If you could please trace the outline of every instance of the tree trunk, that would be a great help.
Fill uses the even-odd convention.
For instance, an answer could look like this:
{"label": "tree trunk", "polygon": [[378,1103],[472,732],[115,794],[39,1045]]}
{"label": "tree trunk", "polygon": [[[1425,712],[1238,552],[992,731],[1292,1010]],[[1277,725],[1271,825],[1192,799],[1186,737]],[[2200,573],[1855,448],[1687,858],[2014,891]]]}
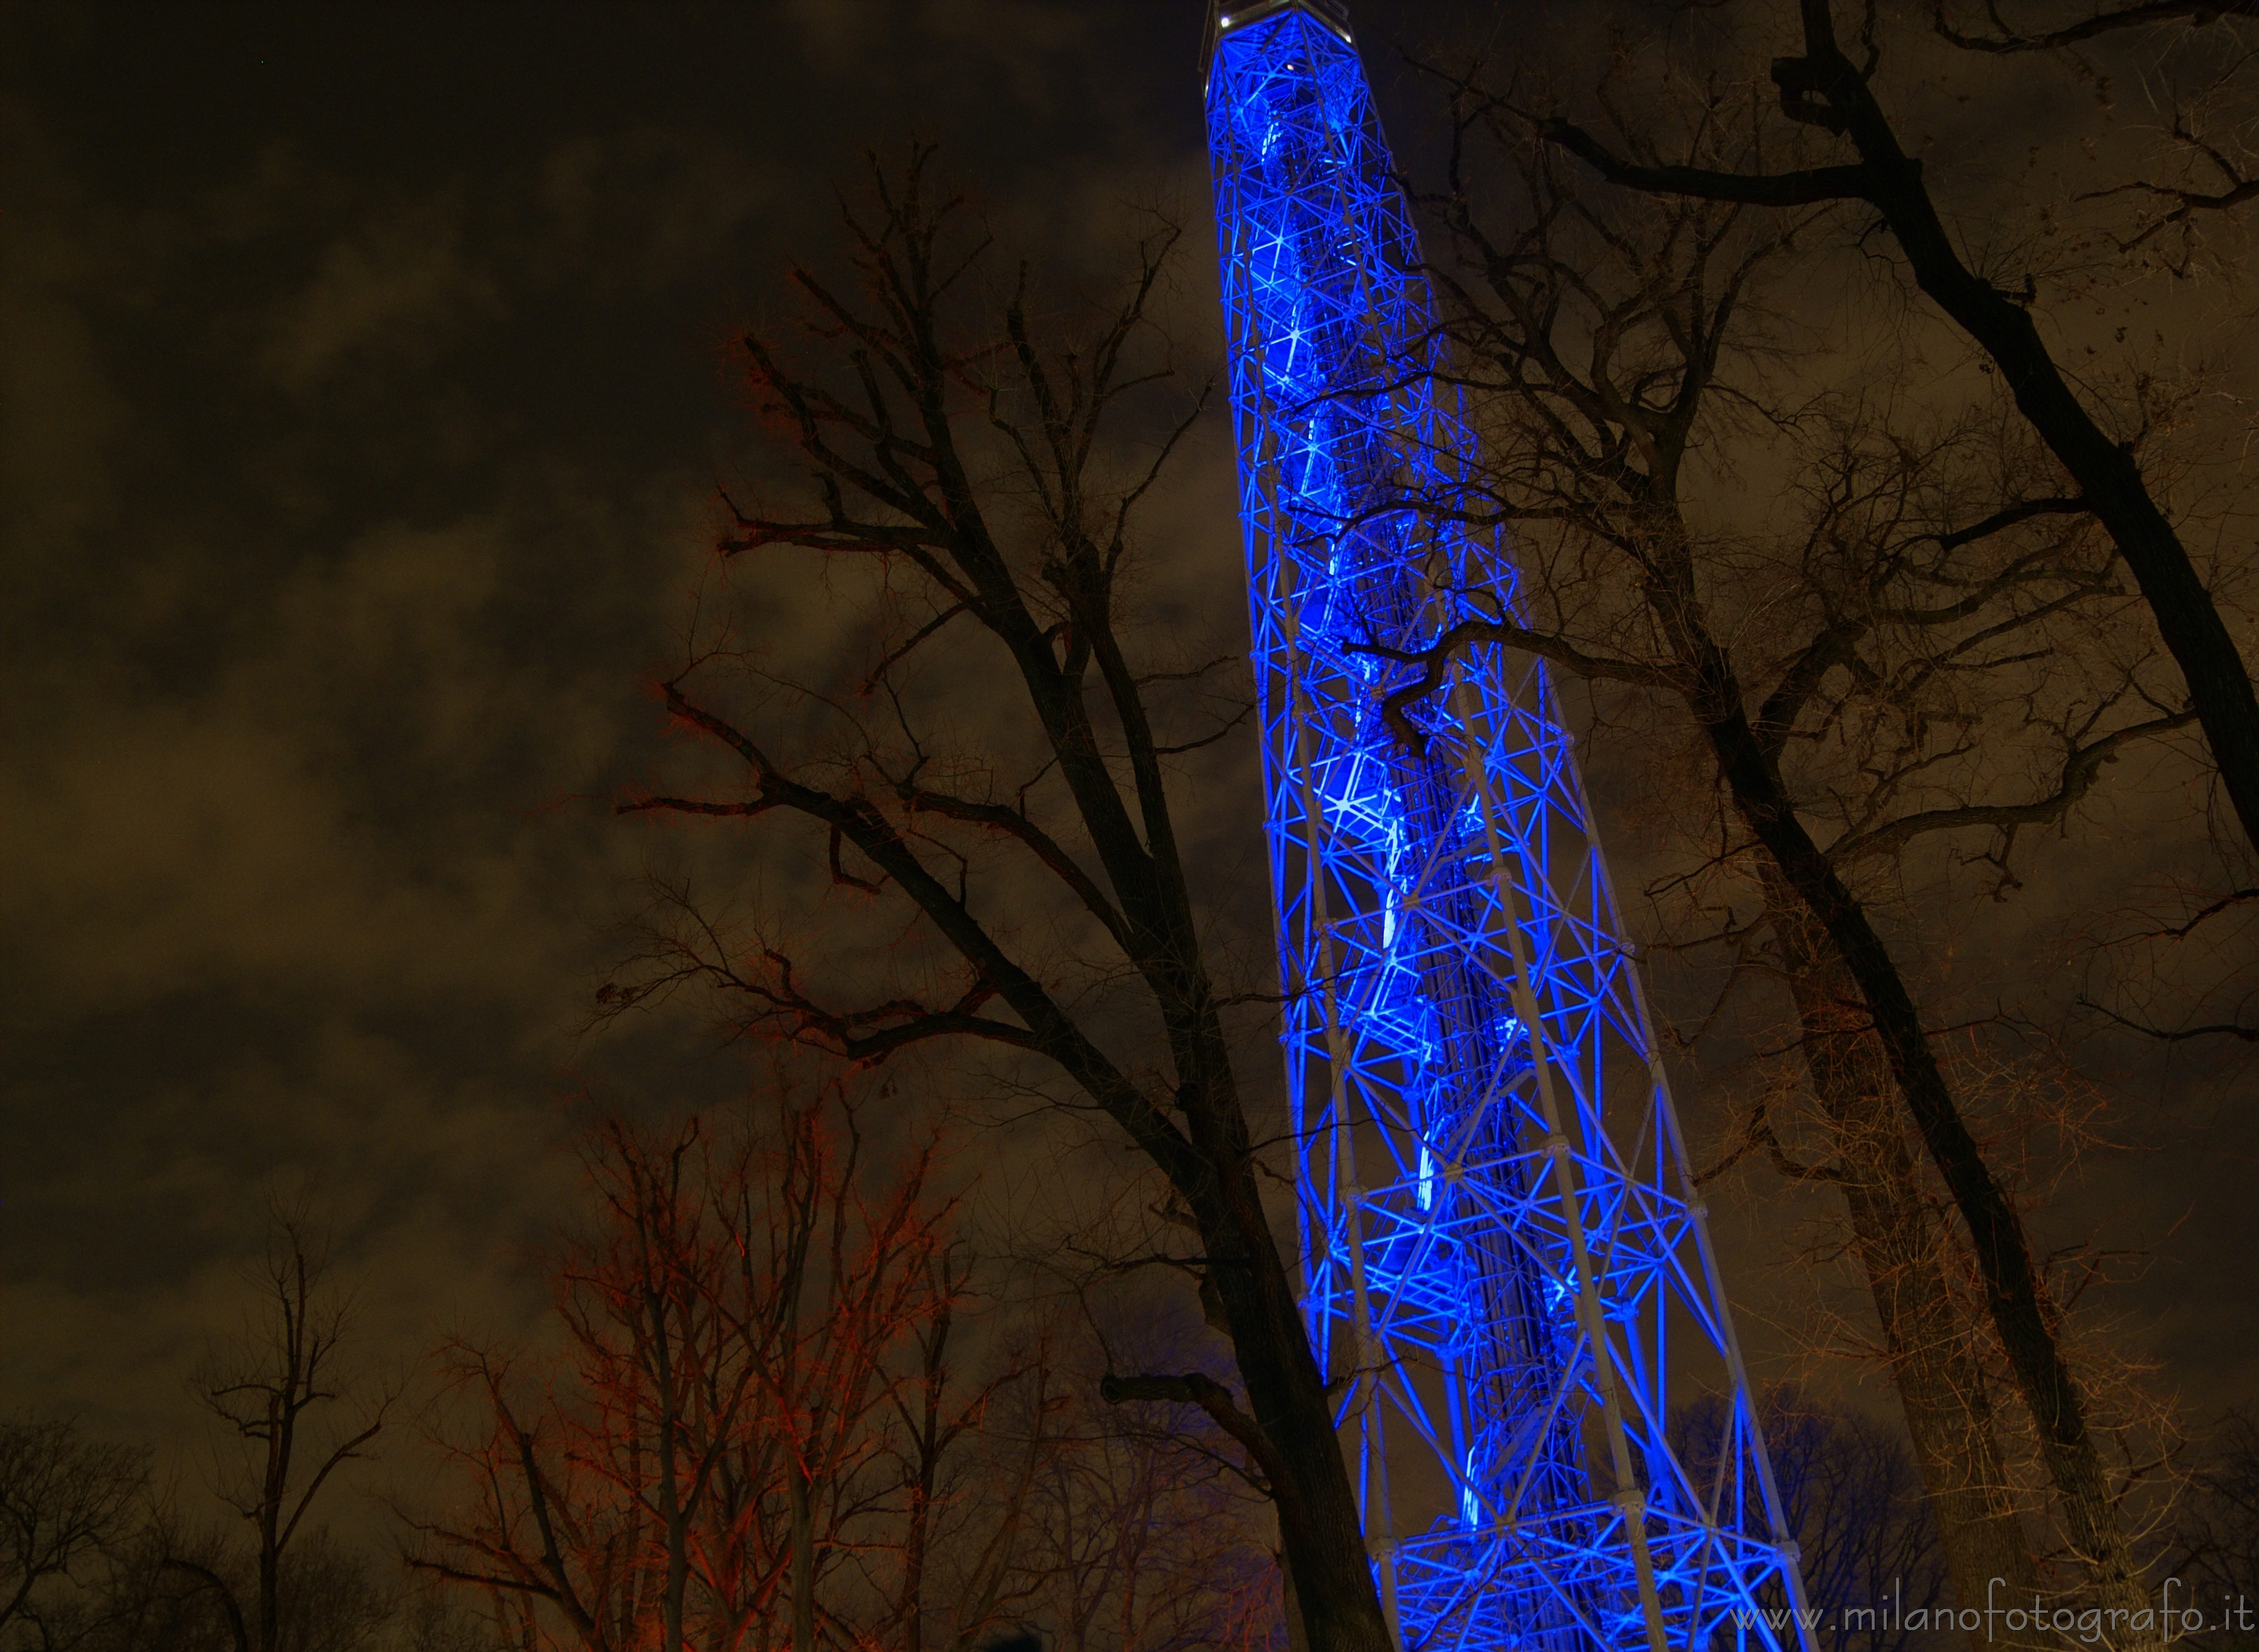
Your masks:
{"label": "tree trunk", "polygon": [[2026,296],[2006,292],[1964,263],[1928,189],[1921,161],[1904,152],[1870,82],[1835,43],[1830,0],[1800,0],[1807,55],[1775,60],[1771,73],[1790,119],[1849,137],[1861,157],[1859,164],[1764,175],[1630,164],[1571,122],[1553,120],[1544,132],[1614,182],[1652,193],[1779,207],[1854,199],[1875,208],[1903,252],[1918,286],[1998,365],[2020,410],[2081,490],[2081,498],[2112,536],[2186,683],[2190,702],[2220,771],[2221,784],[2249,843],[2259,847],[2259,697],[2237,642],[2170,521],[2147,486],[2131,442],[2112,439],[2084,405],[2054,359]]}
{"label": "tree trunk", "polygon": [[1859,901],[1807,831],[1773,760],[1751,730],[1730,670],[1718,666],[1697,709],[1741,817],[1857,991],[1894,1082],[1968,1230],[1986,1292],[1986,1307],[2020,1395],[2031,1413],[2071,1549],[2085,1570],[2092,1602],[2128,1629],[2117,1651],[2162,1645],[2156,1631],[2132,1633],[2149,1609],[2139,1567],[2109,1492],[2108,1477],[2086,1417],[2084,1397],[2061,1352],[2055,1309],[2048,1299],[2019,1210],[1991,1170],[1929,1046],[1928,1033],[1904,978]]}
{"label": "tree trunk", "polygon": [[912,1491],[904,1547],[901,1615],[901,1652],[923,1652],[923,1603],[936,1477],[934,1440],[935,1408],[929,1399],[924,1435],[920,1442],[919,1478]]}
{"label": "tree trunk", "polygon": [[1287,1643],[1287,1652],[1308,1652],[1309,1644],[1307,1631],[1301,1619],[1300,1605],[1293,1571],[1284,1549],[1283,1545],[1276,1556],[1281,1576],[1283,1611]]}
{"label": "tree trunk", "polygon": [[1271,1460],[1261,1463],[1269,1478],[1308,1647],[1315,1652],[1394,1652],[1393,1639],[1381,1613],[1352,1485],[1290,1278],[1263,1208],[1245,1120],[1235,1096],[1217,1106],[1191,1085],[1183,1090],[1185,1117],[1210,1179],[1205,1187],[1183,1189],[1202,1232],[1256,1425],[1270,1448]]}
{"label": "tree trunk", "polygon": [[[758,776],[757,801],[644,798],[621,808],[739,815],[787,809],[827,830],[833,844],[866,857],[894,894],[916,904],[968,969],[966,996],[947,1010],[899,999],[875,1015],[836,1015],[795,989],[762,993],[758,1018],[780,1017],[799,1036],[866,1063],[927,1038],[978,1037],[1042,1055],[1108,1113],[1194,1211],[1222,1301],[1251,1417],[1210,1377],[1137,1378],[1126,1397],[1201,1403],[1257,1463],[1277,1499],[1313,1652],[1394,1652],[1362,1539],[1357,1500],[1279,1246],[1264,1212],[1250,1138],[1171,815],[1169,760],[1117,630],[1115,582],[1130,510],[1147,485],[1122,492],[1094,466],[1107,408],[1155,379],[1134,350],[1175,231],[1141,242],[1137,282],[1094,343],[1049,353],[1031,334],[1020,298],[1002,314],[1008,351],[960,356],[944,294],[974,288],[939,238],[951,210],[920,195],[921,153],[898,191],[884,189],[884,225],[857,260],[871,301],[859,310],[803,272],[801,279],[873,405],[835,427],[836,392],[787,368],[758,334],[745,338],[757,395],[806,460],[825,505],[809,521],[740,516],[720,547],[726,556],[783,545],[918,568],[950,614],[968,613],[1008,653],[1098,868],[1093,871],[1020,805],[937,789],[923,760],[893,776],[880,753],[840,792],[817,788],[774,762],[759,740],[666,684],[668,709],[734,750]],[[932,861],[901,822],[921,811],[1002,836],[1050,870],[1077,909],[1106,928],[1144,984],[1165,1033],[1174,1093],[1166,1102],[1115,1064],[1059,998],[978,917],[958,862]],[[983,516],[987,491],[994,486],[1042,513],[1048,548],[1038,569],[1020,566]],[[1020,457],[1016,474],[999,475],[986,451],[1000,430]],[[958,451],[958,420],[980,431],[980,459]],[[862,788],[882,780],[893,804]]]}
{"label": "tree trunk", "polygon": [[812,1492],[807,1477],[795,1459],[787,1470],[791,1548],[790,1564],[790,1609],[793,1652],[814,1652],[813,1524]]}
{"label": "tree trunk", "polygon": [[689,1513],[681,1499],[678,1447],[682,1421],[671,1338],[674,1329],[664,1297],[658,1290],[646,1288],[645,1301],[651,1337],[652,1362],[659,1397],[657,1492],[665,1559],[661,1613],[664,1652],[685,1652],[683,1638],[684,1606],[688,1572],[687,1528]]}
{"label": "tree trunk", "polygon": [[2077,397],[2054,360],[2028,305],[1999,288],[1963,264],[1929,195],[1920,162],[1904,153],[1870,85],[1835,46],[1824,10],[1806,0],[1811,64],[1862,156],[1867,197],[1886,220],[1921,288],[1998,364],[2020,410],[2076,482],[2120,551],[2187,685],[2190,699],[2248,841],[2259,847],[2259,699],[2234,639],[2169,519],[2149,490],[2130,444],[2112,440]]}
{"label": "tree trunk", "polygon": [[279,1573],[280,1545],[276,1537],[274,1516],[280,1511],[277,1505],[270,1504],[261,1522],[258,1573],[258,1652],[276,1652],[279,1627]]}
{"label": "tree trunk", "polygon": [[[1895,1386],[1959,1605],[1983,1605],[1993,1579],[2003,1597],[2027,1603],[2040,1589],[2040,1571],[2013,1499],[1970,1314],[1949,1277],[1946,1234],[1925,1197],[1899,1118],[1889,1069],[1853,983],[1806,913],[1776,885],[1769,912],[1798,1010],[1806,1068],[1835,1156],[1856,1255],[1876,1308]],[[1971,1652],[1996,1652],[1985,1630],[1970,1631]]]}

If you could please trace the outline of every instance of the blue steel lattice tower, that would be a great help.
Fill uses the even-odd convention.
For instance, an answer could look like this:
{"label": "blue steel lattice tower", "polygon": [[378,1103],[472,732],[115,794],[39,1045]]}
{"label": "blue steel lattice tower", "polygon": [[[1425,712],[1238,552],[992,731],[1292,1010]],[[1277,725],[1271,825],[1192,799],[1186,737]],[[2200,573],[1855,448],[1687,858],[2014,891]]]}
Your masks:
{"label": "blue steel lattice tower", "polygon": [[[1260,0],[1211,11],[1207,101],[1265,749],[1266,818],[1286,1007],[1284,1042],[1300,1153],[1300,1241],[1307,1318],[1337,1403],[1384,1606],[1406,1649],[1529,1648],[1551,1652],[1810,1645],[1806,1630],[1776,1626],[1803,1598],[1705,1225],[1571,746],[1542,669],[1495,647],[1469,652],[1411,712],[1416,739],[1388,726],[1382,702],[1413,671],[1379,650],[1411,651],[1515,592],[1511,563],[1443,510],[1477,452],[1454,393],[1437,387],[1432,303],[1341,0]],[[1672,1425],[1672,1406],[1711,1394],[1705,1426]]]}

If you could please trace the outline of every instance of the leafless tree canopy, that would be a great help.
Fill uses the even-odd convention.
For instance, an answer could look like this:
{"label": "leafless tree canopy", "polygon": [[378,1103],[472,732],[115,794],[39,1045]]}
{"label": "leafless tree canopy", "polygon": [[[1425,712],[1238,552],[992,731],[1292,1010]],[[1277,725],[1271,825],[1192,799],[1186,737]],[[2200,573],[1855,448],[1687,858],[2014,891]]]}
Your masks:
{"label": "leafless tree canopy", "polygon": [[22,1419],[0,1421],[0,1636],[19,1623],[50,1644],[56,1598],[68,1595],[72,1584],[84,1583],[102,1560],[128,1537],[149,1472],[146,1450],[91,1440],[71,1421]]}
{"label": "leafless tree canopy", "polygon": [[746,1122],[705,1119],[654,1136],[610,1120],[592,1133],[585,1152],[596,1220],[549,1261],[565,1349],[556,1359],[458,1345],[450,1363],[477,1428],[451,1443],[467,1493],[456,1509],[418,1519],[414,1566],[481,1595],[513,1643],[598,1652],[656,1644],[740,1652],[852,1647],[966,1652],[1034,1617],[1055,1627],[1059,1647],[1169,1649],[1263,1639],[1276,1614],[1275,1565],[1248,1537],[1254,1502],[1215,1468],[1213,1431],[1195,1413],[1165,1431],[1132,1432],[1070,1371],[1058,1328],[999,1326],[977,1291],[951,1202],[932,1193],[930,1147],[886,1175],[866,1164],[853,1111],[821,1094]]}
{"label": "leafless tree canopy", "polygon": [[[2068,829],[2119,758],[2200,729],[2232,800],[2252,719],[2248,681],[2225,622],[2149,487],[2169,476],[2177,387],[2143,381],[2134,433],[2109,441],[2035,332],[2027,307],[1964,263],[1876,100],[1886,25],[1871,7],[1850,47],[1817,0],[1796,11],[1805,55],[1771,63],[1768,85],[1721,59],[1749,38],[1721,28],[1707,60],[1690,46],[1714,9],[1668,8],[1680,32],[1618,41],[1586,84],[1550,88],[1529,61],[1434,71],[1452,112],[1448,163],[1421,196],[1459,383],[1491,444],[1485,480],[1464,496],[1424,503],[1514,533],[1521,583],[1422,656],[1427,672],[1393,697],[1402,732],[1458,647],[1481,640],[1529,650],[1587,685],[1597,718],[1667,735],[1643,783],[1673,824],[1681,865],[1657,887],[1680,945],[1722,960],[1726,992],[1686,1034],[1718,1025],[1735,993],[1769,986],[1792,1024],[1791,1063],[1777,1065],[1713,1174],[1749,1160],[1841,1195],[1850,1261],[1865,1287],[1958,1590],[2042,1584],[2059,1542],[2081,1590],[2118,1609],[2138,1610],[2145,1519],[2125,1499],[2156,1468],[2150,1415],[2064,1320],[2079,1284],[2035,1246],[2013,1114],[2029,1108],[2058,1130],[2080,1110],[2077,1084],[1974,1030],[1938,1037],[1909,893],[1942,865],[2000,902],[2015,897],[2035,830]],[[1810,288],[1869,258],[1877,235],[1891,238],[1917,287],[1991,357],[1979,394],[1928,393],[1906,334],[1849,355],[1814,326]],[[2027,1427],[2057,1538],[2032,1541],[2035,1505],[2018,1468]]]}
{"label": "leafless tree canopy", "polygon": [[[944,1038],[1028,1057],[1109,1122],[1183,1202],[1233,1345],[1244,1395],[1204,1372],[1122,1373],[1110,1392],[1128,1402],[1197,1404],[1237,1442],[1276,1500],[1312,1646],[1380,1650],[1387,1639],[1324,1392],[1269,1216],[1252,1131],[1179,824],[1182,760],[1229,728],[1231,716],[1181,723],[1178,707],[1208,675],[1139,637],[1131,595],[1139,514],[1203,401],[1177,382],[1156,313],[1179,233],[1160,223],[1137,245],[1125,289],[1087,323],[1044,323],[1037,275],[1024,268],[989,296],[983,240],[955,203],[936,200],[923,155],[848,217],[854,286],[798,271],[811,318],[795,345],[758,333],[743,343],[757,409],[805,479],[783,504],[732,504],[725,558],[813,557],[866,602],[880,635],[852,676],[751,694],[726,667],[762,664],[701,650],[664,687],[674,718],[730,759],[737,778],[704,794],[656,794],[624,806],[646,814],[798,823],[823,849],[839,904],[861,900],[894,935],[893,979],[864,993],[771,936],[734,937],[694,907],[605,997],[616,1008],[693,979],[719,989],[740,1024],[810,1041],[865,1064]],[[953,630],[971,634],[944,668],[921,658]],[[824,733],[802,751],[790,742],[811,722]]]}

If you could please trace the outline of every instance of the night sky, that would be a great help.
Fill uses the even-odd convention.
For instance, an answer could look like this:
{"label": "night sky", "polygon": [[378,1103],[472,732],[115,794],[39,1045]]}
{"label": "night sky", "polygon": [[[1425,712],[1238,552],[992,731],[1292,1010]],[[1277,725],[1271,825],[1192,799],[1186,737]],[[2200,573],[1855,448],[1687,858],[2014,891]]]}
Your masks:
{"label": "night sky", "polygon": [[[856,188],[859,150],[928,138],[1003,239],[1096,261],[1134,206],[1172,203],[1194,215],[1182,345],[1215,356],[1194,0],[760,0],[731,5],[11,5],[0,14],[0,394],[4,394],[4,1062],[0,1120],[0,1408],[74,1409],[104,1430],[176,1443],[195,1426],[180,1380],[208,1332],[237,1319],[270,1197],[303,1198],[325,1217],[383,1357],[410,1360],[450,1329],[517,1330],[540,1301],[521,1258],[562,1209],[574,1172],[560,1150],[585,1091],[645,1108],[704,1104],[736,1091],[742,1066],[687,1009],[589,1034],[586,1013],[645,875],[698,850],[609,812],[609,799],[672,761],[648,684],[670,660],[709,556],[716,488],[769,474],[724,360],[733,327],[783,312],[783,261],[833,246],[836,187]],[[2247,1300],[2259,1235],[2254,1128],[2232,1050],[2172,1057],[2107,1042],[2087,1052],[2124,1147],[2090,1154],[2049,1230],[2153,1253],[2109,1308],[2197,1414],[2259,1394],[2259,1341]],[[1162,509],[1171,576],[1222,632],[1244,627],[1226,432],[1211,419]],[[2144,830],[2138,809],[2036,874],[2012,942],[2066,933]],[[1790,1288],[1762,1258],[1789,1219],[1778,1204],[1728,1214],[1757,1342]],[[1244,856],[1256,807],[1252,744],[1236,757],[1246,815],[1203,795]],[[776,628],[819,623],[815,587],[770,593]],[[1392,110],[1408,96],[1381,25],[1366,44]],[[1444,25],[1407,0],[1406,32]]]}
{"label": "night sky", "polygon": [[639,876],[667,854],[604,803],[665,758],[648,681],[667,658],[707,549],[713,488],[755,462],[723,354],[732,327],[773,307],[786,249],[829,250],[837,184],[857,186],[860,149],[930,138],[983,208],[1040,236],[1089,234],[1115,203],[1199,182],[1198,18],[1137,5],[9,7],[5,106],[9,1091],[0,1136],[0,1406],[68,1406],[128,1433],[168,1435],[189,1418],[179,1379],[207,1330],[232,1321],[272,1193],[327,1213],[341,1269],[361,1282],[370,1336],[405,1356],[457,1323],[509,1328],[531,1303],[512,1255],[545,1233],[572,1174],[556,1150],[581,1089],[666,1106],[729,1093],[738,1067],[693,1024],[590,1041],[579,1032]]}

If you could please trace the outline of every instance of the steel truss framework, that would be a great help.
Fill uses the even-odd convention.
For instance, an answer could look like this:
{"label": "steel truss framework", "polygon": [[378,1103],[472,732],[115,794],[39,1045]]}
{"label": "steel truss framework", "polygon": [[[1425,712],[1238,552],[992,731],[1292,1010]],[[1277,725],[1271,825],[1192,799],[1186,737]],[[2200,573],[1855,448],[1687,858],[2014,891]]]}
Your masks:
{"label": "steel truss framework", "polygon": [[[1706,1228],[1571,749],[1542,668],[1494,648],[1469,653],[1411,714],[1417,742],[1386,725],[1382,701],[1413,669],[1378,650],[1413,651],[1489,602],[1514,602],[1514,573],[1498,546],[1450,523],[1447,505],[1476,448],[1453,393],[1438,388],[1431,301],[1345,16],[1334,0],[1264,0],[1211,18],[1208,115],[1265,759],[1266,818],[1286,1004],[1284,1050],[1300,1146],[1300,1233],[1307,1319],[1338,1401],[1384,1606],[1405,1648],[1792,1648],[1805,1634],[1763,1614],[1804,1603]],[[1705,1391],[1725,1397],[1725,1426],[1695,1442],[1671,1426],[1671,1406]]]}

